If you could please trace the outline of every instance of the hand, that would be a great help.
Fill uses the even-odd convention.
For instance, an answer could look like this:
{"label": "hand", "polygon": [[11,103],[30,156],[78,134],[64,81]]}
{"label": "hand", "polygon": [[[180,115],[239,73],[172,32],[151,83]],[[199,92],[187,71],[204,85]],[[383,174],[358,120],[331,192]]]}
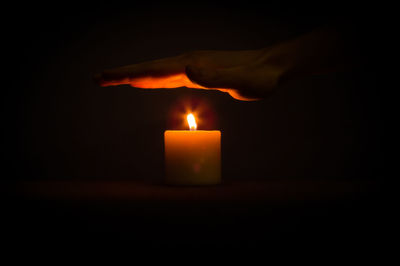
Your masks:
{"label": "hand", "polygon": [[348,44],[351,38],[343,38],[354,35],[352,33],[343,35],[337,28],[328,26],[321,28],[292,40],[280,43],[273,46],[258,50],[240,51],[197,51],[183,54],[179,56],[151,61],[122,67],[105,71],[95,78],[101,86],[128,84],[134,87],[147,89],[184,87],[199,89],[209,89],[218,90],[229,93],[233,98],[240,100],[255,100],[267,97],[278,85],[282,79],[289,79],[306,75],[330,72],[348,68],[357,63],[352,56],[355,53]]}
{"label": "hand", "polygon": [[129,84],[134,87],[146,89],[170,88],[185,87],[199,89],[210,89],[217,90],[229,93],[234,98],[240,100],[256,100],[266,97],[276,86],[281,76],[285,72],[286,68],[281,65],[275,64],[268,60],[271,58],[270,49],[260,49],[262,50],[240,51],[196,51],[183,54],[179,56],[156,60],[117,68],[105,71],[95,78],[101,86],[107,86],[125,84]]}

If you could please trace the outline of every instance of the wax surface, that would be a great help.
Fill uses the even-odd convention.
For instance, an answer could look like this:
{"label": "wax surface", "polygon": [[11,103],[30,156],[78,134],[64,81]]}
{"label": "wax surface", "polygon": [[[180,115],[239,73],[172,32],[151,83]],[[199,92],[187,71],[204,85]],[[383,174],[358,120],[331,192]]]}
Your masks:
{"label": "wax surface", "polygon": [[165,148],[165,157],[166,183],[176,185],[206,185],[219,184],[221,181],[221,151],[220,147],[221,137],[221,132],[216,130],[212,131],[194,130],[196,131],[180,130],[169,130],[164,132]]}

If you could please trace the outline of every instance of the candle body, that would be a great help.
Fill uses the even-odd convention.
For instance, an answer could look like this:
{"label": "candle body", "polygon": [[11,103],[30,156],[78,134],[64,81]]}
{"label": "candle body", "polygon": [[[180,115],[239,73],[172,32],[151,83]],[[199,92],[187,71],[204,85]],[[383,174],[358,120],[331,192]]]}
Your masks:
{"label": "candle body", "polygon": [[212,131],[194,130],[196,131],[178,130],[167,130],[164,134],[166,183],[176,185],[206,185],[219,184],[221,181],[221,150],[220,146],[221,138],[221,132],[216,130]]}

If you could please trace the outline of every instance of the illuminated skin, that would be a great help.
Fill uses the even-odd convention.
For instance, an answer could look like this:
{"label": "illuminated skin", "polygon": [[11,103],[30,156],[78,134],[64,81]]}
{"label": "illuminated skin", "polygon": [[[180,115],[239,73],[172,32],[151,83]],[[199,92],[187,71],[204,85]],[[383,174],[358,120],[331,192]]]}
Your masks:
{"label": "illuminated skin", "polygon": [[177,56],[125,66],[105,71],[95,77],[98,83],[102,86],[129,84],[133,87],[148,89],[170,88],[185,87],[199,89],[212,89],[229,93],[232,97],[238,100],[256,100],[264,98],[271,94],[278,86],[282,80],[307,75],[333,71],[349,63],[343,53],[343,41],[340,34],[333,28],[321,28],[295,39],[257,50],[235,51],[194,51]]}

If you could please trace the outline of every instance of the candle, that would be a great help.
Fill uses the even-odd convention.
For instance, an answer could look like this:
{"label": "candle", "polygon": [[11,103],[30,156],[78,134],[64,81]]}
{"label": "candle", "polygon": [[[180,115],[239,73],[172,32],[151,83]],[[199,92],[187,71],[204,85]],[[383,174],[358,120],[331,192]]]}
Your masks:
{"label": "candle", "polygon": [[221,181],[221,152],[220,148],[221,132],[217,130],[205,131],[207,130],[197,130],[197,126],[193,115],[189,114],[187,118],[190,130],[168,130],[164,132],[165,150],[165,159],[166,183],[173,185],[208,185],[219,184]]}

